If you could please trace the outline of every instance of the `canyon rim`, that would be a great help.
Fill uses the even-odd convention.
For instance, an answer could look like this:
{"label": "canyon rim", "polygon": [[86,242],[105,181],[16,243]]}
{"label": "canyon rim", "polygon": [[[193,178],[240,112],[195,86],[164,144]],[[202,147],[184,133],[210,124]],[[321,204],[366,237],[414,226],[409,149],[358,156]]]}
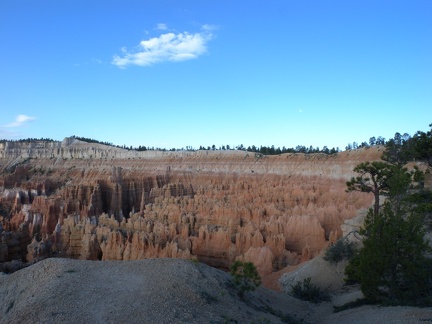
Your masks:
{"label": "canyon rim", "polygon": [[330,244],[343,235],[341,225],[356,216],[358,210],[369,207],[373,197],[364,193],[345,193],[345,183],[353,174],[353,167],[361,162],[381,159],[382,147],[378,146],[345,151],[330,155],[293,153],[268,156],[240,150],[218,151],[134,151],[93,143],[82,142],[74,138],[65,138],[62,142],[50,141],[6,142],[0,143],[0,180],[1,228],[0,262],[6,263],[16,260],[33,262],[52,256],[91,260],[136,260],[150,258],[171,258],[196,259],[211,266],[226,270],[234,260],[254,261],[265,283],[266,276],[315,257]]}

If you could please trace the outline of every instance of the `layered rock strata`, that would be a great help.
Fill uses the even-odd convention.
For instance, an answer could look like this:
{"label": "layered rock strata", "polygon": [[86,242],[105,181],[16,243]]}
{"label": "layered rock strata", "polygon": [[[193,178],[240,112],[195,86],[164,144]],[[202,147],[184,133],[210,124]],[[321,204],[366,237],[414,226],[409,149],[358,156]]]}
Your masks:
{"label": "layered rock strata", "polygon": [[380,147],[343,152],[335,155],[311,154],[286,154],[278,156],[265,156],[242,151],[154,152],[138,152],[80,142],[74,139],[66,139],[62,142],[0,143],[0,211],[1,223],[0,262],[20,258],[33,262],[50,255],[97,260],[132,260],[157,257],[196,258],[212,266],[226,268],[236,259],[253,261],[263,275],[314,257],[331,242],[342,235],[341,224],[355,216],[358,209],[369,207],[372,197],[364,193],[345,193],[345,181],[355,174],[351,172],[355,165],[366,160],[378,160],[381,154]]}

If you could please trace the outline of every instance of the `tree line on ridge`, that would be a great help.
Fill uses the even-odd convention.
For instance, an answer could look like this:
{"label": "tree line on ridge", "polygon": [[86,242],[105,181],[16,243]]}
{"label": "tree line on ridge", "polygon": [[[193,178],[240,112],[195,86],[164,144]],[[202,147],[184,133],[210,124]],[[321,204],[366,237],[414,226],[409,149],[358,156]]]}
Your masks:
{"label": "tree line on ridge", "polygon": [[[396,132],[393,138],[388,140],[381,136],[375,137],[371,137],[368,142],[364,141],[360,143],[354,142],[347,145],[344,150],[349,150],[361,148],[366,148],[377,145],[384,145],[386,149],[385,153],[387,158],[394,159],[399,162],[420,159],[424,158],[428,153],[430,157],[432,153],[432,145],[430,142],[431,130],[426,132],[418,131],[412,136],[406,133],[403,134]],[[301,153],[310,154],[314,153],[335,154],[342,151],[338,146],[330,149],[327,145],[321,149],[318,147],[298,145],[294,148],[278,147],[272,146],[256,146],[254,145],[246,147],[242,144],[232,147],[229,145],[223,145],[219,147],[215,145],[209,146],[201,146],[197,149],[191,146],[169,149],[140,145],[137,147],[122,145],[114,145],[113,143],[101,141],[92,138],[82,137],[73,135],[69,137],[85,142],[105,145],[128,150],[143,151],[181,151],[214,150],[238,150],[267,155],[277,155],[287,153]],[[41,141],[54,142],[55,140],[48,138],[26,138],[28,139],[11,140],[1,139],[0,143],[8,142],[22,142]],[[432,158],[429,158],[428,164],[432,166]],[[431,123],[428,127],[432,127]]]}

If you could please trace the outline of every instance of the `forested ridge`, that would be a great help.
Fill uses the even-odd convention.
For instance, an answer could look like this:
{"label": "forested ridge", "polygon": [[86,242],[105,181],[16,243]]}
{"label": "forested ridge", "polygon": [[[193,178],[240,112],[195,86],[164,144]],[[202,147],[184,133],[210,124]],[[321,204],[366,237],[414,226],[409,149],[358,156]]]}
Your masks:
{"label": "forested ridge", "polygon": [[[418,131],[413,135],[405,133],[396,132],[393,138],[387,140],[381,136],[371,136],[368,141],[348,143],[344,150],[363,148],[367,148],[376,145],[385,145],[386,151],[383,158],[391,162],[406,162],[410,160],[425,160],[432,167],[432,130],[425,131]],[[223,145],[218,147],[214,144],[210,146],[200,146],[196,148],[189,146],[168,149],[151,146],[140,145],[136,147],[124,145],[115,145],[110,142],[96,140],[96,139],[73,135],[69,137],[85,142],[100,144],[129,150],[142,151],[186,151],[209,150],[238,150],[256,153],[266,155],[275,155],[287,153],[301,153],[310,154],[314,153],[333,154],[343,151],[338,147],[329,148],[327,145],[322,148],[310,146],[298,145],[295,147],[288,148],[284,146],[282,148],[273,146],[245,146],[241,144],[233,147],[229,145]],[[29,138],[25,139],[11,140],[1,139],[0,143],[9,142],[29,142],[36,141],[55,142],[55,140],[48,138]],[[431,123],[428,127],[432,127]]]}

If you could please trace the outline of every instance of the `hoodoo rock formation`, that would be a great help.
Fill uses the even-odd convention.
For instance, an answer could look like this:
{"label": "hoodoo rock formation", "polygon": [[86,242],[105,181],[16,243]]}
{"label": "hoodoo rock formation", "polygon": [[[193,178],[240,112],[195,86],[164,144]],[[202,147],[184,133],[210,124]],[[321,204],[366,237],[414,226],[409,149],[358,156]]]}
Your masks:
{"label": "hoodoo rock formation", "polygon": [[312,258],[340,236],[343,222],[354,217],[358,209],[371,206],[372,197],[364,193],[345,193],[345,183],[353,174],[353,167],[363,161],[379,160],[382,148],[378,147],[365,148],[331,155],[317,154],[285,154],[277,156],[265,156],[243,151],[187,151],[169,152],[153,151],[137,152],[96,144],[86,143],[68,137],[62,142],[0,142],[0,263],[13,260],[36,261],[49,256],[59,256],[95,260],[132,260],[163,257],[178,258],[195,258],[215,267],[226,268],[236,259],[255,262],[262,276]]}

